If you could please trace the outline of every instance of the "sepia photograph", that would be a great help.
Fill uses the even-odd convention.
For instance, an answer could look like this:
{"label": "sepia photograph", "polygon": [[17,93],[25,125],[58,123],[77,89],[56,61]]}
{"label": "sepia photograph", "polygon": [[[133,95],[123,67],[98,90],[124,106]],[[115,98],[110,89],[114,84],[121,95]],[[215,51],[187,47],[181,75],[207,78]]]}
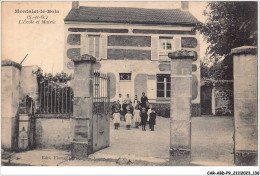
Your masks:
{"label": "sepia photograph", "polygon": [[259,175],[259,169],[235,171],[238,166],[258,166],[258,5],[259,1],[36,1],[1,1],[1,167],[13,166],[120,166],[168,166],[173,168],[177,166],[237,166],[230,170],[224,171],[213,169],[201,174],[210,175]]}

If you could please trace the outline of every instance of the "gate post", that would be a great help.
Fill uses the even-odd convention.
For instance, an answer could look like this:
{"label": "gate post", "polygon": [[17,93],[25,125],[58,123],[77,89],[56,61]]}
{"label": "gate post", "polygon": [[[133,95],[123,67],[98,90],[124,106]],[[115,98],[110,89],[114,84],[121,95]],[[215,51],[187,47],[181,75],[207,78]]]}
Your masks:
{"label": "gate post", "polygon": [[178,166],[185,166],[190,164],[191,156],[191,109],[192,87],[192,60],[196,54],[192,51],[180,50],[167,55],[171,58],[171,99],[170,128],[170,165]]}
{"label": "gate post", "polygon": [[2,149],[9,150],[13,150],[17,149],[18,139],[18,121],[19,105],[19,101],[20,93],[19,95],[20,87],[20,78],[21,70],[22,66],[19,64],[10,60],[2,60],[1,67],[2,65],[1,72],[2,77],[1,84],[2,82],[1,97],[2,102],[1,106],[2,112],[1,116],[2,128],[1,141]]}
{"label": "gate post", "polygon": [[249,46],[243,46],[236,48],[232,49],[233,58],[234,80],[234,115],[235,139],[234,144],[235,142],[235,164],[244,166],[257,165],[258,147],[258,135],[257,102],[257,63],[257,47]]}
{"label": "gate post", "polygon": [[72,60],[74,63],[74,74],[73,78],[71,82],[71,86],[74,92],[73,113],[73,128],[74,134],[71,148],[71,152],[72,158],[81,159],[85,159],[93,152],[92,137],[92,113],[93,91],[93,65],[96,61],[96,58],[86,54]]}

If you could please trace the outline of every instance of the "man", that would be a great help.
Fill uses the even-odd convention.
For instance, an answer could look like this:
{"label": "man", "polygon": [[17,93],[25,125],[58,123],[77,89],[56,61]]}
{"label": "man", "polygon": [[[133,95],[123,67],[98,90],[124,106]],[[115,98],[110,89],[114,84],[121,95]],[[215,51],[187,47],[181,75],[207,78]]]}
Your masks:
{"label": "man", "polygon": [[146,107],[146,103],[148,102],[148,98],[146,97],[144,92],[142,92],[141,103],[141,107]]}

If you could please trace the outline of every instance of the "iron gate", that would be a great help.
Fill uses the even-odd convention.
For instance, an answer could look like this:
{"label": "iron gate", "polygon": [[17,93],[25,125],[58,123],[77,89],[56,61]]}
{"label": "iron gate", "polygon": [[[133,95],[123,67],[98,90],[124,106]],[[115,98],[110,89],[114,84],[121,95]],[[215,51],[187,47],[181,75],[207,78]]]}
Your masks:
{"label": "iron gate", "polygon": [[47,80],[43,80],[43,81],[39,83],[39,107],[37,113],[38,114],[72,114],[73,112],[73,91],[71,87],[64,83],[58,83],[51,81]]}
{"label": "iron gate", "polygon": [[110,80],[108,75],[107,74],[103,74],[98,71],[94,71],[93,88],[93,152],[104,148],[109,146],[110,142],[110,133],[109,129],[110,123],[110,119],[109,114],[110,116]]}

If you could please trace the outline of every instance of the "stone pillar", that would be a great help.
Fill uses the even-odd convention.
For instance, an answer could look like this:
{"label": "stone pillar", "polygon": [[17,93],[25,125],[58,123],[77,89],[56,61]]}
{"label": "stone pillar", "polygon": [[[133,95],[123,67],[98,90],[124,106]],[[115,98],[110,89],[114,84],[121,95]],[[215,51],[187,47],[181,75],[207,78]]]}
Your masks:
{"label": "stone pillar", "polygon": [[1,96],[2,104],[1,102],[2,115],[1,113],[2,133],[2,148],[5,149],[9,150],[13,150],[17,148],[18,132],[18,121],[19,101],[19,97],[20,79],[21,65],[17,63],[10,60],[3,60],[1,66],[2,64],[1,75],[2,73],[1,88],[2,86]]}
{"label": "stone pillar", "polygon": [[247,46],[232,49],[233,58],[234,80],[234,116],[235,138],[235,164],[238,165],[248,166],[251,165],[257,165],[258,161],[258,126],[257,111],[258,107],[257,102],[257,85],[258,81],[257,76],[257,47]]}
{"label": "stone pillar", "polygon": [[74,74],[73,79],[71,82],[71,86],[74,92],[74,102],[73,119],[74,139],[73,137],[71,152],[72,158],[81,159],[85,159],[93,152],[92,137],[92,112],[93,90],[93,65],[96,61],[96,58],[86,54],[79,57],[71,60],[74,62]]}
{"label": "stone pillar", "polygon": [[170,119],[171,117],[170,126],[170,165],[179,166],[185,166],[190,164],[191,150],[191,110],[192,88],[192,60],[196,54],[192,51],[180,50],[169,54],[170,59],[171,58],[171,108]]}

